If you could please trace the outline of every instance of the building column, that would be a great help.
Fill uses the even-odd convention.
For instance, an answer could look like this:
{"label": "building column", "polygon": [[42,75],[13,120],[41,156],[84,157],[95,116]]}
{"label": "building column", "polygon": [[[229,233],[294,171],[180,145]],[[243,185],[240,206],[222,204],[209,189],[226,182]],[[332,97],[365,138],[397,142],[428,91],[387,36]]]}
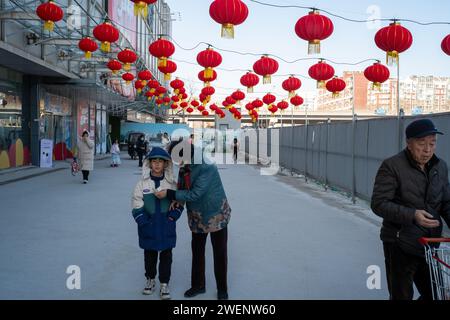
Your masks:
{"label": "building column", "polygon": [[39,152],[40,154],[39,137],[39,120],[40,116],[39,114],[40,84],[41,80],[38,76],[24,75],[23,82],[23,92],[22,96],[23,114],[24,119],[23,124],[23,131],[27,133],[24,136],[24,144],[29,146],[30,150],[32,165],[39,166],[40,164],[40,159]]}

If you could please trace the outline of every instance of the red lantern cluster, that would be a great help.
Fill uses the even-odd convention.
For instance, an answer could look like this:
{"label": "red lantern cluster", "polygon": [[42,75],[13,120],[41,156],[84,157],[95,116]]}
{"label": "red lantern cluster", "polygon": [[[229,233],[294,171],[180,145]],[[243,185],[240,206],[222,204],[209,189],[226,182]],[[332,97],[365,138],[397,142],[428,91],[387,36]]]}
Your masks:
{"label": "red lantern cluster", "polygon": [[119,38],[119,31],[108,21],[110,20],[105,20],[105,22],[101,24],[96,26],[93,31],[93,34],[96,39],[101,42],[101,46],[100,48],[102,52],[109,53],[111,50],[111,43],[112,43],[116,42]]}
{"label": "red lantern cluster", "polygon": [[259,82],[259,77],[255,74],[251,72],[247,72],[246,74],[241,77],[240,82],[243,86],[247,87],[247,93],[252,93],[254,92],[254,88]]}
{"label": "red lantern cluster", "polygon": [[380,89],[382,83],[383,83],[388,80],[390,76],[390,72],[388,68],[380,63],[378,62],[365,69],[364,74],[367,79],[372,82],[372,89]]}
{"label": "red lantern cluster", "polygon": [[62,9],[52,1],[51,0],[47,2],[39,5],[36,10],[36,14],[44,21],[44,30],[48,30],[48,31],[52,32],[54,28],[54,23],[59,21],[63,19],[64,14]]}
{"label": "red lantern cluster", "polygon": [[334,98],[338,97],[340,92],[341,92],[346,88],[346,84],[345,81],[337,77],[334,77],[334,78],[326,83],[326,89],[330,92],[332,93],[332,97]]}
{"label": "red lantern cluster", "polygon": [[158,58],[158,66],[163,67],[165,67],[167,63],[167,59],[174,54],[175,50],[175,46],[169,41],[162,38],[159,38],[158,40],[149,45],[149,51],[151,55]]}
{"label": "red lantern cluster", "polygon": [[320,45],[321,41],[326,39],[333,33],[334,27],[332,21],[328,17],[321,15],[316,9],[307,15],[303,17],[298,20],[295,26],[295,31],[298,37],[304,40],[308,41],[308,54],[320,54]]}
{"label": "red lantern cluster", "polygon": [[378,47],[383,51],[387,52],[387,64],[390,65],[397,64],[399,61],[399,54],[405,51],[411,47],[413,40],[411,32],[407,29],[402,26],[398,22],[394,22],[388,26],[381,29],[376,33],[375,38],[375,42]]}
{"label": "red lantern cluster", "polygon": [[310,77],[316,80],[317,80],[317,87],[320,88],[324,88],[325,86],[325,82],[333,77],[335,73],[334,68],[325,62],[321,61],[311,67],[310,68],[308,72]]}
{"label": "red lantern cluster", "polygon": [[234,38],[234,26],[241,24],[247,19],[248,15],[248,7],[240,0],[214,0],[211,4],[209,10],[210,15],[213,20],[222,25],[221,34],[222,38]]}
{"label": "red lantern cluster", "polygon": [[279,66],[278,62],[274,59],[267,56],[264,56],[254,63],[253,68],[253,69],[257,75],[263,76],[263,83],[266,84],[270,84],[271,82],[271,75],[272,75],[278,71]]}

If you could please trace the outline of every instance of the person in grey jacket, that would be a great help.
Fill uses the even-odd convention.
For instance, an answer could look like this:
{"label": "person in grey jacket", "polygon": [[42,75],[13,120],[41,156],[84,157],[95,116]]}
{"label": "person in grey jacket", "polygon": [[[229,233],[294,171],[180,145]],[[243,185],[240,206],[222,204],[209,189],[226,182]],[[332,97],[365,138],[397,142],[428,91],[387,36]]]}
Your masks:
{"label": "person in grey jacket", "polygon": [[412,300],[414,296],[413,283],[417,287],[421,299],[432,300],[432,290],[428,267],[424,255],[424,249],[418,240],[422,237],[435,238],[441,237],[443,225],[442,218],[450,226],[450,190],[447,164],[435,155],[437,139],[436,134],[443,134],[437,130],[430,119],[421,119],[413,122],[406,129],[407,148],[400,153],[384,161],[378,171],[375,181],[371,202],[371,207],[374,213],[383,218],[383,224],[381,230],[385,259],[388,288],[391,300]]}

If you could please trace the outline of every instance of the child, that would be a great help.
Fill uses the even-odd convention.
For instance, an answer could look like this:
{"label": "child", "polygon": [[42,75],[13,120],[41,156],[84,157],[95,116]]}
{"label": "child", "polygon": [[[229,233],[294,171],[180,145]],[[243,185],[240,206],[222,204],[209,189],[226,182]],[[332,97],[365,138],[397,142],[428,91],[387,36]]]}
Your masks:
{"label": "child", "polygon": [[176,183],[173,176],[171,156],[163,149],[158,147],[154,147],[145,159],[143,166],[143,172],[141,180],[136,185],[132,199],[132,214],[138,225],[139,245],[144,250],[145,264],[145,275],[147,279],[146,285],[142,293],[146,295],[153,294],[155,287],[156,267],[159,253],[159,265],[160,297],[165,300],[170,298],[170,294],[168,284],[170,279],[172,258],[172,249],[176,244],[176,227],[175,222],[180,216],[184,207],[173,208],[170,201],[166,198],[160,200],[153,195],[157,190],[176,189]]}
{"label": "child", "polygon": [[117,167],[121,164],[120,153],[119,143],[117,138],[111,148],[112,161],[111,166],[112,167]]}

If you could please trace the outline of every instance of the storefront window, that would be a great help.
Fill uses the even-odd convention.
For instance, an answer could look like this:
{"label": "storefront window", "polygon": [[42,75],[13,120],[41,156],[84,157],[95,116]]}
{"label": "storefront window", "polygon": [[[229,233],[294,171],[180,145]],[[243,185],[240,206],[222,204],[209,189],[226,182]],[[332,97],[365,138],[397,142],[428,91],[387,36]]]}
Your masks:
{"label": "storefront window", "polygon": [[0,67],[0,169],[4,169],[26,165],[29,165],[31,161],[29,146],[24,145],[24,137],[25,133],[22,127],[23,118],[22,101],[21,97],[22,93],[22,75],[16,72]]}

